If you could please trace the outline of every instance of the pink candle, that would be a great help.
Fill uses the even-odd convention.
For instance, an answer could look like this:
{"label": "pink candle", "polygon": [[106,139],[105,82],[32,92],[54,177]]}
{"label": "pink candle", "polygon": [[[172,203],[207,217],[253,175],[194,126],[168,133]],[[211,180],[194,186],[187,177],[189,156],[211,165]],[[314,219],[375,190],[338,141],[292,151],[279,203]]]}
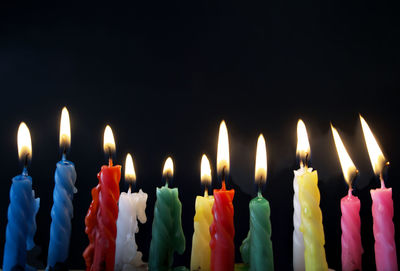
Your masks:
{"label": "pink candle", "polygon": [[331,124],[331,128],[340,163],[342,168],[343,176],[349,186],[348,195],[341,199],[341,210],[342,214],[341,221],[342,237],[341,235],[342,253],[341,257],[342,263],[342,270],[345,271],[362,270],[362,255],[363,251],[360,232],[361,224],[359,213],[360,211],[360,201],[357,197],[352,195],[352,183],[358,172],[341,139],[336,129]]}
{"label": "pink candle", "polygon": [[393,219],[394,209],[393,211],[392,188],[386,188],[383,181],[381,183],[381,188],[371,190],[371,196],[373,201],[372,205],[373,225],[373,229],[375,241],[375,255],[376,267],[378,271],[391,270],[398,270],[396,251],[396,248],[394,238],[395,233],[394,228]]}
{"label": "pink candle", "polygon": [[359,213],[360,209],[360,201],[357,197],[352,195],[352,189],[349,189],[348,195],[347,195],[341,199],[341,213],[342,211],[341,224],[342,234],[341,238],[342,252],[341,256],[342,262],[342,270],[345,271],[362,270],[362,256],[363,250],[361,240],[360,230],[361,224]]}
{"label": "pink candle", "polygon": [[369,156],[375,175],[380,176],[381,188],[370,191],[373,202],[372,205],[373,225],[373,229],[375,241],[375,253],[376,269],[379,271],[394,270],[398,270],[398,267],[396,253],[396,248],[394,239],[395,231],[394,233],[393,214],[394,214],[391,188],[386,188],[385,185],[382,173],[384,167],[388,166],[389,164],[382,152],[373,134],[365,120],[360,116],[360,120]]}

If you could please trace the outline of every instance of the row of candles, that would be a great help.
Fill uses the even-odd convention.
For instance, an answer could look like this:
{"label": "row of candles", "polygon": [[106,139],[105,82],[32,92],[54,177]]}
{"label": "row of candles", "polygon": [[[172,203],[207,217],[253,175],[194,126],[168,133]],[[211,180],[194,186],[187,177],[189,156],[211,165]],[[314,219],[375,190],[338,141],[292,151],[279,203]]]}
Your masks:
{"label": "row of candles", "polygon": [[[235,191],[226,189],[226,180],[229,173],[229,142],[226,124],[222,121],[219,131],[217,157],[217,172],[222,181],[222,188],[213,190],[213,195],[208,195],[208,188],[211,184],[211,167],[205,154],[201,160],[201,182],[205,185],[204,196],[196,196],[191,262],[190,270],[232,270],[237,269],[274,270],[271,236],[270,209],[269,203],[262,195],[262,186],[267,180],[267,156],[265,139],[262,134],[258,138],[256,156],[255,181],[258,185],[258,194],[250,203],[250,229],[240,248],[242,258],[245,264],[235,266],[234,239],[235,230],[233,220],[234,213],[233,200]],[[146,267],[135,241],[135,235],[138,231],[138,220],[143,224],[147,220],[145,210],[148,195],[141,190],[132,192],[132,185],[136,180],[132,156],[127,154],[125,168],[125,181],[130,183],[129,190],[120,194],[119,185],[121,174],[121,165],[113,165],[112,154],[115,150],[115,143],[111,127],[107,126],[104,133],[104,150],[109,156],[109,164],[103,166],[97,176],[100,183],[92,190],[92,200],[85,221],[89,244],[83,254],[86,264],[86,270],[135,270]],[[317,171],[307,166],[310,149],[307,132],[303,121],[299,120],[297,127],[297,154],[300,159],[300,168],[294,172],[293,270],[328,270],[325,254],[322,215],[319,205],[320,197]],[[13,178],[11,186],[3,264],[3,270],[36,270],[26,264],[27,251],[34,247],[33,237],[36,231],[35,218],[39,208],[39,200],[32,189],[32,179],[28,174],[27,167],[32,151],[29,129],[22,122],[18,131],[18,156],[24,163],[22,174]],[[54,201],[51,213],[52,220],[48,253],[48,270],[53,270],[67,261],[73,213],[73,196],[77,191],[75,187],[76,175],[74,164],[65,158],[70,144],[70,128],[68,111],[63,108],[60,127],[60,146],[63,151],[62,158],[57,164],[55,175]],[[168,270],[172,267],[174,253],[183,253],[185,249],[185,238],[181,224],[181,203],[178,196],[178,188],[169,188],[169,182],[173,176],[173,160],[169,157],[164,164],[163,175],[165,186],[157,189],[148,266],[149,270]],[[392,189],[386,187],[381,173],[388,163],[365,120],[359,116],[373,170],[381,179],[381,188],[371,191],[376,266],[377,270],[398,270],[394,235]],[[336,129],[331,125],[333,135],[344,177],[349,187],[348,194],[341,199],[342,257],[342,270],[361,270],[362,246],[360,230],[360,201],[352,192],[352,182],[358,172]]]}

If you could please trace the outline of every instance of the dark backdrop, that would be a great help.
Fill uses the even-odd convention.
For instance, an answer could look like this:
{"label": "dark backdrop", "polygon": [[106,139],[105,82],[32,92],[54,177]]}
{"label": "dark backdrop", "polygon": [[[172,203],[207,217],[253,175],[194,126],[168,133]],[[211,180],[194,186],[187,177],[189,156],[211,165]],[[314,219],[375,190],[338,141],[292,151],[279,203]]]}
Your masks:
{"label": "dark backdrop", "polygon": [[[248,202],[256,193],[253,185],[254,163],[257,136],[261,132],[266,136],[268,155],[268,179],[263,194],[270,202],[275,266],[277,270],[289,270],[292,263],[292,170],[298,167],[295,156],[296,140],[296,122],[300,116],[307,124],[312,150],[312,165],[318,170],[328,265],[340,270],[340,198],[346,194],[347,188],[342,177],[329,126],[330,120],[336,125],[361,173],[355,192],[361,199],[362,239],[364,248],[363,265],[365,270],[374,269],[374,261],[370,190],[379,185],[372,172],[359,124],[358,113],[362,113],[370,125],[392,165],[386,185],[393,188],[397,251],[400,246],[400,152],[398,103],[399,77],[399,34],[398,9],[382,0],[379,5],[360,1],[342,3],[335,1],[205,1],[136,1],[130,8],[121,6],[60,8],[12,7],[2,5],[0,9],[0,53],[1,125],[0,254],[2,259],[11,179],[21,171],[17,158],[16,134],[19,123],[24,120],[32,131],[33,159],[29,169],[35,191],[41,199],[35,242],[43,249],[39,257],[45,263],[48,246],[55,164],[60,158],[58,143],[59,114],[65,104],[70,111],[72,126],[72,145],[68,158],[76,163],[78,192],[74,199],[74,213],[69,261],[71,267],[82,268],[84,264],[81,254],[88,243],[84,230],[84,217],[91,200],[90,189],[97,184],[96,174],[106,161],[102,148],[102,138],[105,125],[111,124],[117,143],[116,163],[123,163],[127,151],[133,153],[138,180],[137,185],[149,194],[147,211],[148,222],[140,227],[137,242],[147,261],[156,187],[162,185],[161,172],[163,162],[167,155],[172,155],[175,163],[175,177],[172,186],[178,187],[183,207],[182,219],[187,245],[185,254],[175,256],[175,263],[189,266],[193,225],[195,196],[204,193],[199,181],[201,153],[208,154],[215,172],[218,125],[223,118],[227,122],[231,143],[231,179],[227,186],[235,188],[236,259],[240,261],[239,247],[247,232],[249,219]],[[127,190],[126,185],[121,181],[121,190]]]}

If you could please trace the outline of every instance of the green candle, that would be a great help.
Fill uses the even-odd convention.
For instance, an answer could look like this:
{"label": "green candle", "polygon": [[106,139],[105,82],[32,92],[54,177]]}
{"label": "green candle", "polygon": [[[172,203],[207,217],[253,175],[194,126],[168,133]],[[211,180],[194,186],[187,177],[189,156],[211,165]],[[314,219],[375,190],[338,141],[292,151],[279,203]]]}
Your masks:
{"label": "green candle", "polygon": [[249,206],[250,210],[250,229],[247,238],[244,240],[240,249],[243,261],[250,265],[250,271],[267,270],[273,270],[273,255],[271,237],[270,208],[269,203],[261,194],[255,198],[252,199]]}
{"label": "green candle", "polygon": [[256,167],[256,171],[255,178],[259,185],[259,190],[257,198],[252,199],[249,205],[250,211],[250,230],[240,249],[243,261],[249,265],[249,270],[253,271],[266,270],[274,270],[272,244],[271,237],[270,208],[269,203],[261,194],[261,186],[266,180],[267,163],[265,142],[264,138],[261,134],[257,144]]}
{"label": "green candle", "polygon": [[149,261],[149,270],[163,271],[171,269],[173,261],[173,255],[175,251],[182,255],[185,249],[185,239],[181,223],[181,217],[182,207],[178,197],[178,188],[168,188],[168,177],[172,177],[173,171],[172,159],[169,157],[165,163],[163,174],[167,179],[167,182],[165,186],[157,189],[157,199],[155,204],[154,217],[152,228],[152,238],[150,246]]}

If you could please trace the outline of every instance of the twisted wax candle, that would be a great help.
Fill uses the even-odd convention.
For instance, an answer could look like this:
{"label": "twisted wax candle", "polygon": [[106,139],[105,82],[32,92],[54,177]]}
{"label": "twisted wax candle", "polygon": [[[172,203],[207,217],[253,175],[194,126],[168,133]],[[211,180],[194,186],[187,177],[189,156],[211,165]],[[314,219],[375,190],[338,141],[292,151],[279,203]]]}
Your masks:
{"label": "twisted wax candle", "polygon": [[181,223],[181,218],[182,206],[178,196],[178,189],[176,188],[170,189],[167,185],[157,189],[156,193],[157,195],[157,199],[155,204],[153,225],[152,226],[152,236],[149,255],[149,270],[168,270],[172,267],[173,261],[173,255],[175,251],[182,255],[185,249],[185,238]]}
{"label": "twisted wax candle", "polygon": [[4,249],[3,266],[3,271],[20,270],[36,270],[26,264],[27,258],[27,250],[32,249],[35,245],[33,240],[36,230],[36,217],[40,204],[40,198],[35,198],[35,194],[32,188],[32,178],[28,176],[25,169],[23,174],[17,176],[12,179],[12,185],[10,191],[10,204],[8,208],[8,221],[6,229],[6,240]]}
{"label": "twisted wax candle", "polygon": [[101,270],[112,271],[114,270],[115,257],[115,240],[117,231],[116,226],[116,222],[118,215],[118,207],[117,203],[119,198],[119,182],[121,174],[121,166],[112,166],[111,159],[109,166],[103,166],[97,176],[99,180],[98,186],[92,189],[92,193],[93,199],[88,211],[85,221],[86,228],[85,231],[88,235],[90,244],[85,250],[83,254],[86,264],[86,270],[92,270],[97,271]]}
{"label": "twisted wax candle", "polygon": [[240,250],[244,263],[249,264],[249,270],[253,271],[274,270],[273,255],[271,236],[270,209],[269,203],[260,193],[257,197],[251,200],[249,205],[250,211],[250,229],[248,235],[241,245]]}
{"label": "twisted wax candle", "polygon": [[348,195],[347,195],[341,199],[341,210],[342,214],[341,221],[342,237],[341,235],[342,252],[341,256],[342,264],[342,270],[345,271],[362,270],[362,256],[363,250],[361,240],[361,236],[360,232],[361,224],[359,212],[360,210],[360,200],[356,197],[352,195],[352,189],[349,189]]}
{"label": "twisted wax candle", "polygon": [[78,191],[75,187],[76,175],[74,164],[63,157],[63,159],[57,163],[57,166],[55,174],[55,187],[53,193],[53,199],[54,203],[51,212],[52,221],[50,231],[50,239],[47,264],[49,268],[54,268],[57,263],[65,263],[68,257],[71,228],[71,220],[73,216],[73,206],[72,202],[73,198],[73,194]]}
{"label": "twisted wax candle", "polygon": [[328,270],[328,266],[326,260],[324,245],[325,241],[324,236],[324,232],[322,222],[322,214],[319,207],[320,195],[317,183],[318,183],[318,178],[316,170],[311,172],[307,172],[300,176],[298,176],[299,192],[299,198],[301,209],[301,223],[300,230],[303,234],[305,250],[304,254],[305,258],[305,270],[309,271],[312,270],[320,271],[324,270]]}
{"label": "twisted wax candle", "polygon": [[398,270],[396,251],[396,245],[394,239],[395,232],[394,228],[393,219],[394,211],[393,207],[392,192],[392,188],[386,188],[383,181],[381,183],[381,188],[370,191],[373,202],[372,205],[373,225],[373,229],[375,241],[375,255],[376,267],[378,271],[394,270]]}
{"label": "twisted wax candle", "polygon": [[119,212],[117,222],[116,254],[115,255],[115,271],[125,270],[123,271],[132,270],[136,270],[145,265],[142,260],[142,253],[137,250],[137,245],[135,239],[135,234],[139,231],[138,224],[138,219],[141,223],[145,223],[147,219],[145,211],[146,207],[146,202],[148,197],[147,193],[145,193],[140,189],[138,193],[131,193],[131,188],[129,188],[128,193],[122,192],[119,199]]}
{"label": "twisted wax candle", "polygon": [[194,231],[192,243],[191,262],[191,270],[201,270],[205,271],[210,270],[210,260],[211,256],[210,243],[211,238],[210,233],[210,226],[213,220],[212,212],[212,208],[214,201],[214,197],[205,195],[205,196],[196,196],[195,208],[196,212],[194,219]]}
{"label": "twisted wax candle", "polygon": [[212,209],[213,217],[213,222],[210,228],[211,239],[210,243],[211,253],[211,271],[234,271],[235,257],[234,236],[235,232],[233,218],[234,214],[234,210],[232,202],[234,197],[234,190],[226,190],[225,181],[222,181],[222,189],[214,189],[214,204]]}
{"label": "twisted wax candle", "polygon": [[299,199],[299,193],[298,176],[303,175],[307,171],[312,173],[312,168],[301,167],[300,169],[294,171],[294,177],[293,186],[294,190],[293,203],[294,208],[293,221],[294,226],[293,237],[293,271],[304,271],[305,269],[304,247],[304,243],[303,234],[300,230],[301,222],[301,209]]}

